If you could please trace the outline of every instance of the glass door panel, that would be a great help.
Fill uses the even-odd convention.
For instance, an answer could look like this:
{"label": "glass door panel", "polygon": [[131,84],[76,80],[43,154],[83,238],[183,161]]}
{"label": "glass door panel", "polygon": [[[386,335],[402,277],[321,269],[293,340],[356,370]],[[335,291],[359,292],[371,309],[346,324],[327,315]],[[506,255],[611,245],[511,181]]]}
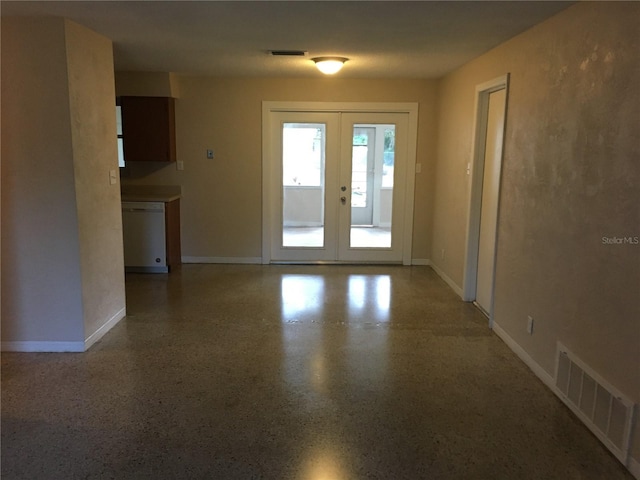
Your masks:
{"label": "glass door panel", "polygon": [[353,248],[391,248],[392,242],[391,235],[393,192],[393,166],[395,158],[395,125],[389,124],[368,125],[356,124],[353,128],[353,145],[351,157],[351,208],[349,246]]}
{"label": "glass door panel", "polygon": [[375,150],[375,140],[376,128],[354,127],[353,137],[351,187],[351,221],[353,225],[371,226],[373,221],[373,207],[372,203],[373,195],[373,190]]}
{"label": "glass door panel", "polygon": [[313,123],[283,123],[282,132],[282,247],[323,247],[325,235],[324,205],[325,201],[325,173],[326,125]]}
{"label": "glass door panel", "polygon": [[338,260],[344,262],[398,262],[403,261],[405,191],[406,178],[408,115],[401,113],[342,113],[341,128],[340,184],[345,194],[339,212]]}
{"label": "glass door panel", "polygon": [[281,112],[271,112],[270,133],[270,155],[274,161],[269,168],[271,180],[275,194],[270,199],[271,224],[267,227],[271,238],[270,247],[272,260],[281,262],[334,261],[337,256],[336,216],[339,197],[336,193],[338,178],[337,168],[339,156],[340,115],[332,112]]}

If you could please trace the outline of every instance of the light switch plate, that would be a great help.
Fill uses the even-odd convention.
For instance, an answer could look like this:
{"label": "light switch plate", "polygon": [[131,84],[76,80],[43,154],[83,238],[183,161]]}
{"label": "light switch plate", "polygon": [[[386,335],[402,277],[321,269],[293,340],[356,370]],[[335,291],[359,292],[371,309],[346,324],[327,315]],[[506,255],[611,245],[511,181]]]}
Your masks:
{"label": "light switch plate", "polygon": [[184,162],[179,160],[176,163],[176,169],[179,171],[183,171],[184,169]]}
{"label": "light switch plate", "polygon": [[212,149],[207,149],[206,154],[208,159],[213,159],[214,157],[214,153]]}
{"label": "light switch plate", "polygon": [[117,182],[117,174],[116,170],[110,170],[109,173],[109,181],[110,185],[115,185]]}

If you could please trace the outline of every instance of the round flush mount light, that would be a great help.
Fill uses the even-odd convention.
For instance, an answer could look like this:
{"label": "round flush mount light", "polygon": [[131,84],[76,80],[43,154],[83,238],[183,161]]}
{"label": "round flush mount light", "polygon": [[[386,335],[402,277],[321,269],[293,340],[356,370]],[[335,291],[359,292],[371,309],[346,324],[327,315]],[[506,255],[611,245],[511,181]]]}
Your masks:
{"label": "round flush mount light", "polygon": [[342,57],[317,57],[312,59],[316,66],[321,72],[325,74],[330,75],[334,74],[341,70],[344,64],[349,59]]}

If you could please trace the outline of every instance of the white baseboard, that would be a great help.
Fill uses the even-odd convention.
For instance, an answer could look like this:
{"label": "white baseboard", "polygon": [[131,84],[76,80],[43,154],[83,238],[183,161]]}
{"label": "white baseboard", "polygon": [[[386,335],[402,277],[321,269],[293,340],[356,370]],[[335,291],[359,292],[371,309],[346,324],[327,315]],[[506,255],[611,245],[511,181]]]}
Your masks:
{"label": "white baseboard", "polygon": [[[496,334],[532,371],[558,398],[566,404],[563,399],[561,394],[556,387],[553,376],[548,373],[536,362],[532,359],[520,345],[515,342],[499,325],[493,322],[493,330]],[[627,463],[626,467],[635,478],[640,480],[640,463],[629,456],[627,459]],[[567,405],[569,408],[595,435],[603,444],[604,446],[608,448],[605,440],[595,431],[591,427],[582,417],[580,412],[576,410],[569,405]]]}
{"label": "white baseboard", "polygon": [[627,467],[630,472],[636,479],[640,480],[640,462],[631,457],[629,457]]}
{"label": "white baseboard", "polygon": [[112,328],[121,320],[126,316],[126,307],[124,307],[115,314],[104,324],[97,330],[86,339],[84,343],[85,351],[87,350],[94,344],[99,340]]}
{"label": "white baseboard", "polygon": [[427,266],[431,265],[431,263],[429,259],[412,259],[411,261],[411,265],[422,266]]}
{"label": "white baseboard", "polygon": [[85,352],[85,343],[81,341],[73,342],[43,341],[8,341],[0,343],[1,350],[4,352],[53,352],[57,353],[66,352]]}
{"label": "white baseboard", "polygon": [[498,324],[494,322],[492,327],[497,336],[524,362],[543,383],[555,393],[556,392],[553,377],[548,373],[536,362],[532,359],[526,351],[501,328]]}
{"label": "white baseboard", "polygon": [[182,256],[182,263],[189,264],[262,264],[262,257],[204,257],[186,256]]}
{"label": "white baseboard", "polygon": [[463,294],[462,288],[460,287],[449,277],[433,263],[430,263],[431,268],[454,290],[454,292],[462,298]]}
{"label": "white baseboard", "polygon": [[84,352],[100,339],[122,319],[126,316],[126,309],[124,307],[115,314],[101,327],[84,341],[74,341],[70,342],[56,341],[4,341],[0,343],[0,349],[5,352],[49,352],[53,353],[76,352]]}

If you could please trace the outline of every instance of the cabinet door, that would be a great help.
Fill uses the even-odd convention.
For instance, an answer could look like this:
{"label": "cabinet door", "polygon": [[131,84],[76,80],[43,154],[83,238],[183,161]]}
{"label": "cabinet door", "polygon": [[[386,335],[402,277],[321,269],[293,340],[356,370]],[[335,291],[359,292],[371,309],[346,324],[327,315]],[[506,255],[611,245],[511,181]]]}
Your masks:
{"label": "cabinet door", "polygon": [[156,162],[174,162],[176,158],[175,127],[175,99],[167,97],[121,97],[123,142],[125,162],[151,161]]}
{"label": "cabinet door", "polygon": [[181,242],[180,219],[180,199],[165,203],[165,225],[166,239],[167,261],[168,265],[172,268],[181,265]]}

